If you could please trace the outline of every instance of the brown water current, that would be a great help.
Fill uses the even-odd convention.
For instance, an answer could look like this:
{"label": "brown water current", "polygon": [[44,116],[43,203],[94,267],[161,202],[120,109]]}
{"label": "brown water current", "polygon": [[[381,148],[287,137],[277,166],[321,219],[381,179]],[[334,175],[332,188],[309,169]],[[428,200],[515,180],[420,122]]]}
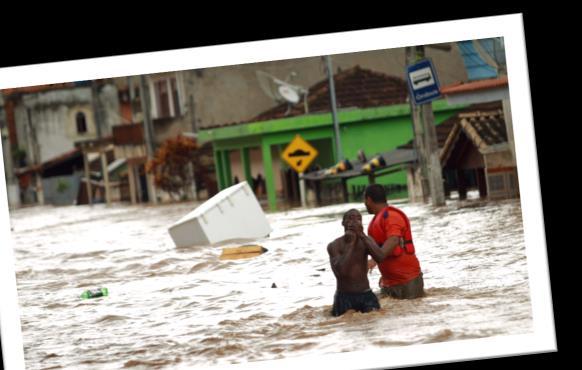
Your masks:
{"label": "brown water current", "polygon": [[[533,330],[520,202],[515,200],[463,207],[456,201],[449,201],[446,207],[437,210],[425,205],[398,204],[410,217],[418,256],[424,275],[427,297],[404,301],[381,297],[381,311],[365,314],[351,312],[337,319],[329,314],[333,299],[335,279],[330,269],[326,245],[342,233],[341,218],[344,211],[355,207],[362,211],[366,228],[371,218],[360,203],[267,214],[273,233],[257,242],[269,251],[252,259],[220,261],[221,247],[175,248],[166,228],[194,208],[195,204],[185,203],[152,207],[134,206],[104,206],[40,207],[17,210],[11,213],[16,263],[16,272],[27,369],[158,368],[220,364],[320,354],[527,333]],[[88,300],[78,298],[84,289],[108,287],[110,296]],[[372,288],[378,294],[378,270],[369,275]]]}

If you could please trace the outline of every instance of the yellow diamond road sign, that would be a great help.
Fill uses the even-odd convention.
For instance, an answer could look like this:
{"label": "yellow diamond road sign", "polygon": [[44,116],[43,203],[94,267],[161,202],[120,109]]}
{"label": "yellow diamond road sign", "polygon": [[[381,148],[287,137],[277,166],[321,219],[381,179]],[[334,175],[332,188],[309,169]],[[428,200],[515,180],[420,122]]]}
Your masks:
{"label": "yellow diamond road sign", "polygon": [[299,135],[296,135],[292,142],[286,147],[282,154],[282,158],[296,171],[300,173],[303,173],[317,156],[319,152]]}

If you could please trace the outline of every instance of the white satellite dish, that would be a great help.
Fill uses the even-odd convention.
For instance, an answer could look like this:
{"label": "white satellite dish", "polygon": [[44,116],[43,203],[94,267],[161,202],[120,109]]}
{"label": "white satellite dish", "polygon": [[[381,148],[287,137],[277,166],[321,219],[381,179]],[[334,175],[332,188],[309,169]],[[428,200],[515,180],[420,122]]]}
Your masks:
{"label": "white satellite dish", "polygon": [[257,70],[256,73],[260,86],[265,93],[267,95],[277,102],[280,103],[286,102],[289,106],[287,113],[290,111],[291,105],[297,104],[303,95],[305,108],[305,113],[308,113],[307,98],[308,90],[300,86],[291,84],[291,83],[281,80],[265,72]]}
{"label": "white satellite dish", "polygon": [[300,100],[300,96],[297,90],[291,88],[287,85],[279,85],[278,90],[279,94],[287,101],[294,104],[298,103]]}

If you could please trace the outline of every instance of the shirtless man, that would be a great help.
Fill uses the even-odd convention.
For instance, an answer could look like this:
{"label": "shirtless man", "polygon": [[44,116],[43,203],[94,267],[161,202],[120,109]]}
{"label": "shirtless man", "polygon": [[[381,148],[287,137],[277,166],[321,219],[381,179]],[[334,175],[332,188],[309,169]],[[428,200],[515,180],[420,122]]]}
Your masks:
{"label": "shirtless man", "polygon": [[353,209],[344,213],[342,224],[345,231],[344,235],[330,243],[327,248],[330,258],[331,267],[337,280],[336,290],[332,312],[333,316],[340,316],[350,309],[362,312],[367,312],[381,308],[376,295],[371,291],[367,275],[368,271],[368,262],[369,248],[364,240],[368,237],[363,232],[362,217],[359,211]]}

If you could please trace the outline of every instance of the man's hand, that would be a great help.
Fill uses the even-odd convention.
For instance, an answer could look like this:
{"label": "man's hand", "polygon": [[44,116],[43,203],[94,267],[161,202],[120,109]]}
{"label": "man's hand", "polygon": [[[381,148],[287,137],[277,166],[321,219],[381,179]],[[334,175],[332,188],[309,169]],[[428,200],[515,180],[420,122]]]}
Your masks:
{"label": "man's hand", "polygon": [[377,246],[376,242],[370,237],[362,233],[357,236],[363,241],[367,248],[371,247],[370,246],[370,245]]}
{"label": "man's hand", "polygon": [[370,274],[372,271],[377,265],[377,264],[373,259],[369,259],[368,262],[368,273]]}
{"label": "man's hand", "polygon": [[356,231],[349,229],[347,231],[346,229],[344,236],[344,240],[352,246],[355,245],[358,238]]}

